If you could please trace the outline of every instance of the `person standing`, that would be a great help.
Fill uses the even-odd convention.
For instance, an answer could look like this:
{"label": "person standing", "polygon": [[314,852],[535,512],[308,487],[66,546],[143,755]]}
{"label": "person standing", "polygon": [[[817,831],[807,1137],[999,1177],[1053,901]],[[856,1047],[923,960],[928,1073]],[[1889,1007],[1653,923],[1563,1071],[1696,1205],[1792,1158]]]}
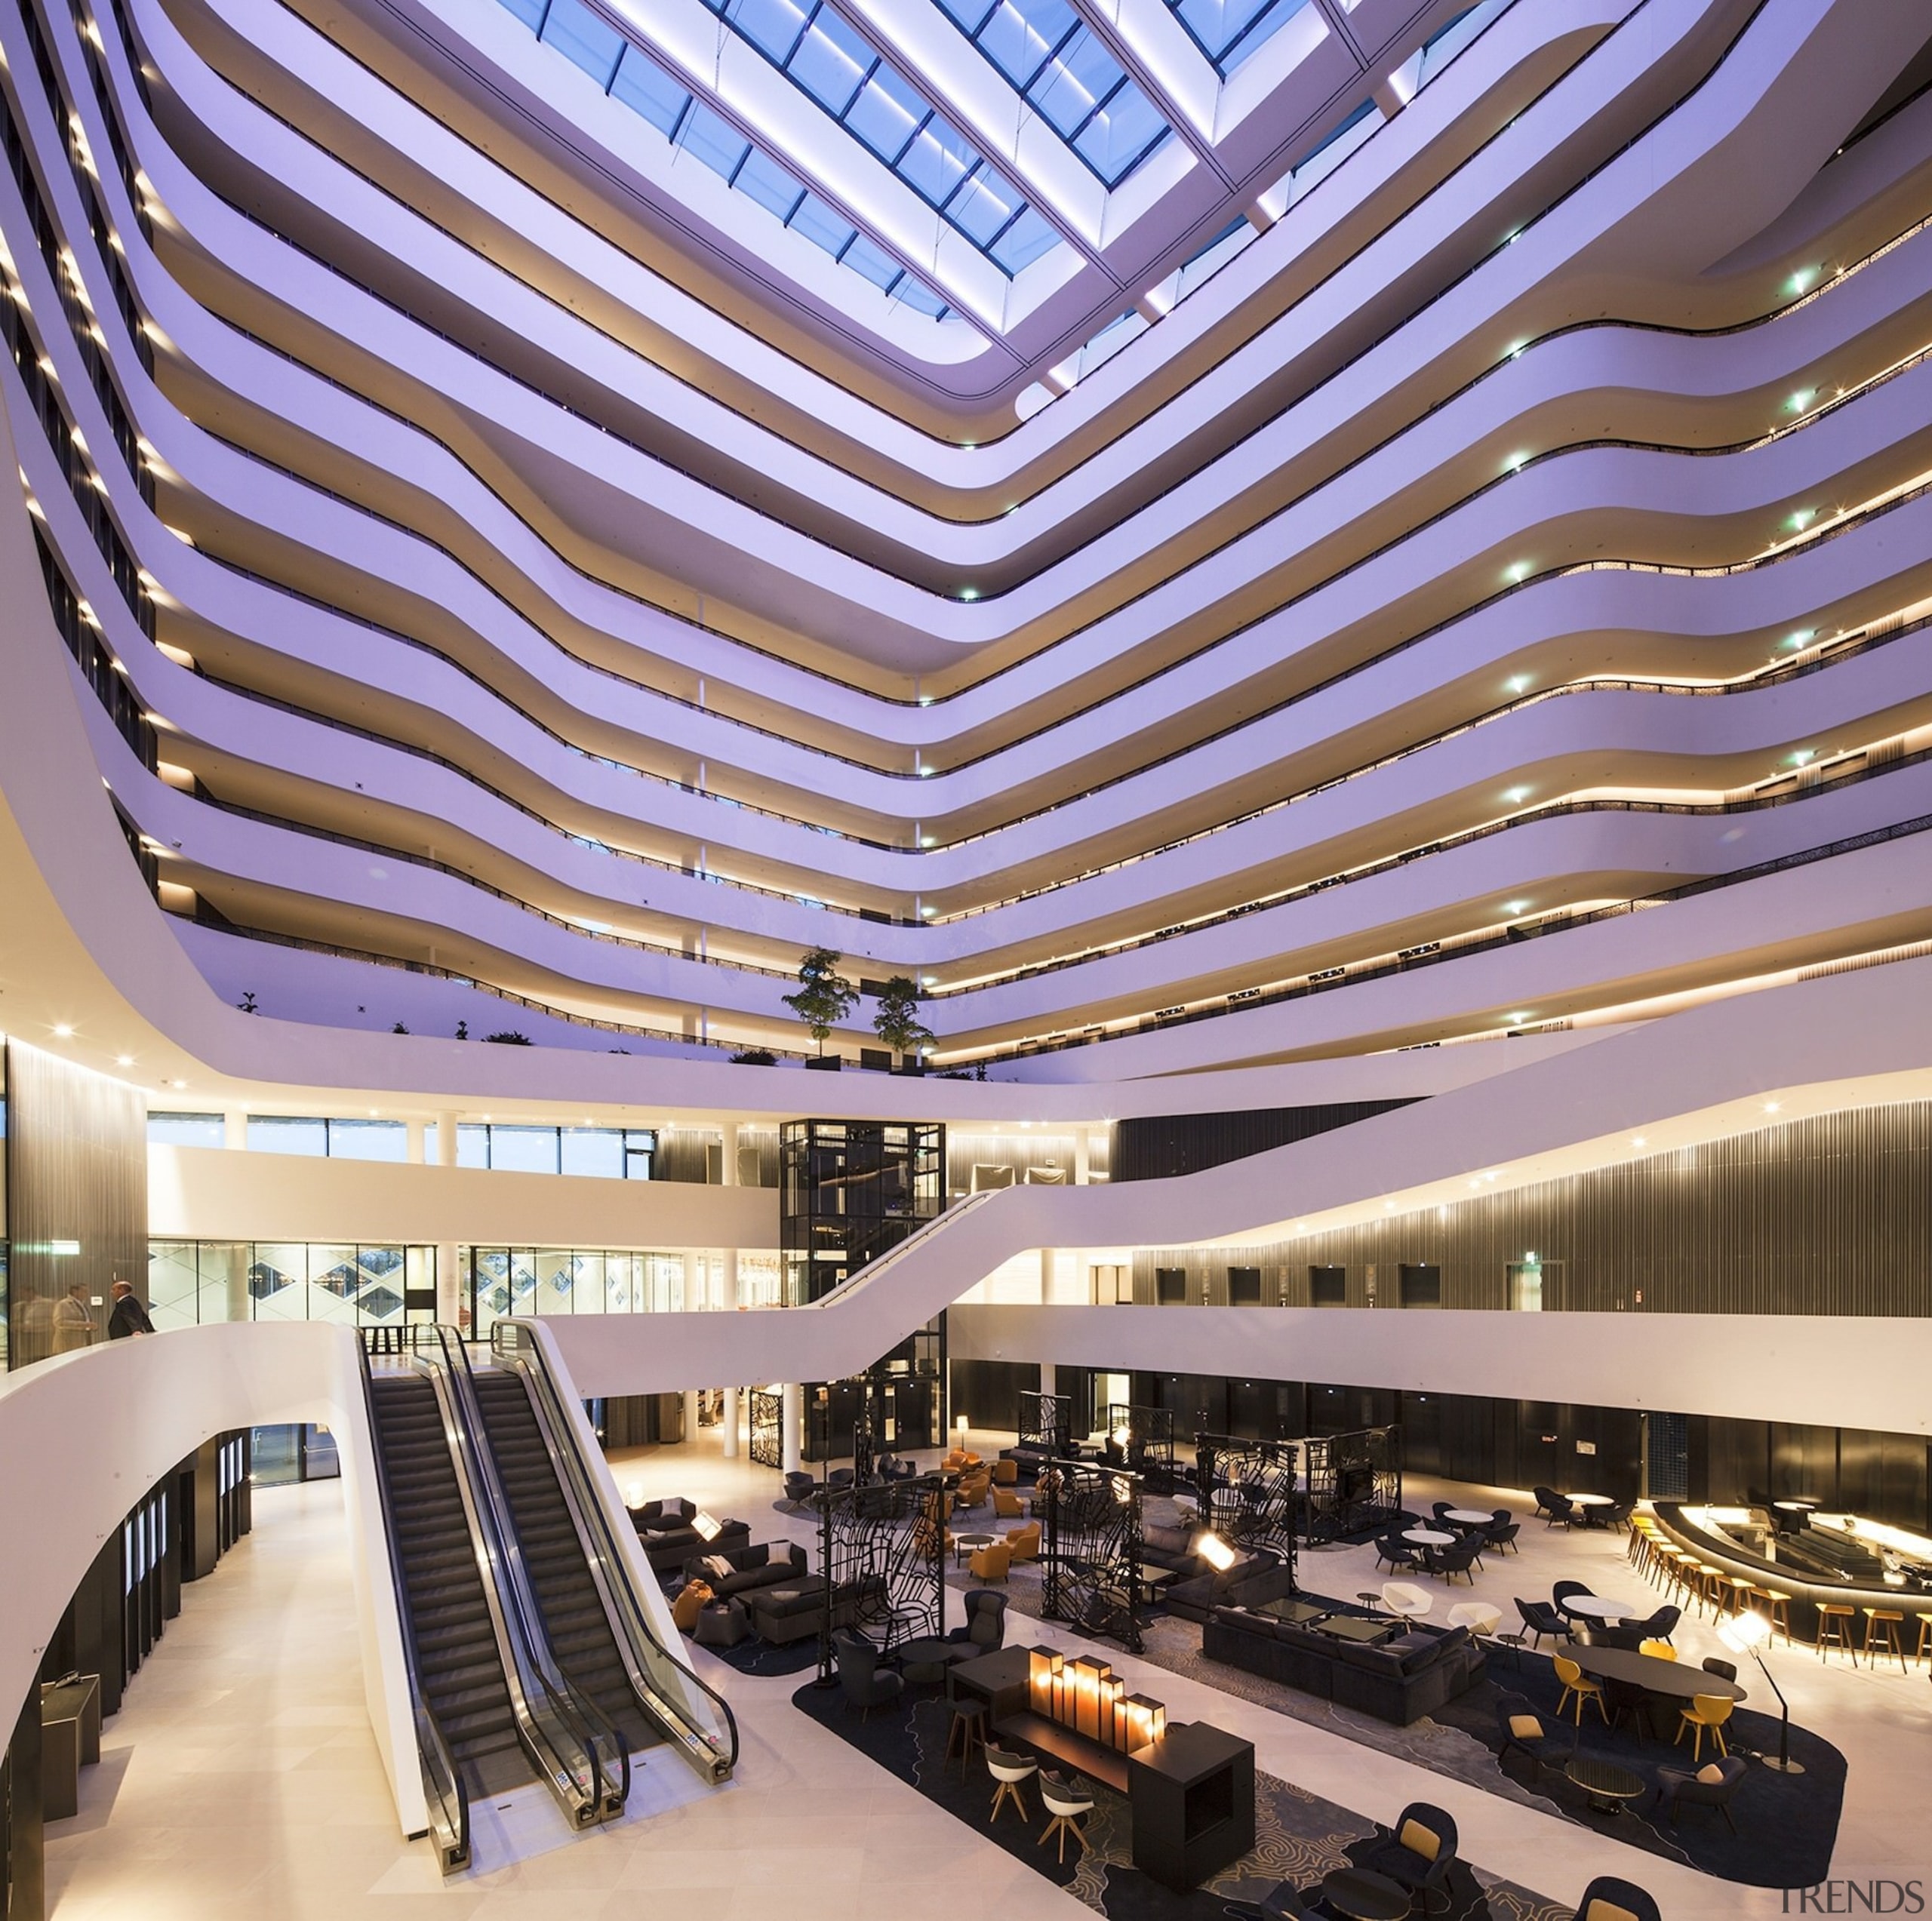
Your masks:
{"label": "person standing", "polygon": [[108,1336],[110,1340],[153,1334],[155,1331],[148,1311],[136,1295],[131,1284],[116,1276],[112,1284],[112,1305],[109,1320]]}
{"label": "person standing", "polygon": [[52,1325],[54,1353],[60,1354],[78,1351],[92,1345],[96,1330],[94,1314],[86,1283],[76,1280],[55,1307]]}

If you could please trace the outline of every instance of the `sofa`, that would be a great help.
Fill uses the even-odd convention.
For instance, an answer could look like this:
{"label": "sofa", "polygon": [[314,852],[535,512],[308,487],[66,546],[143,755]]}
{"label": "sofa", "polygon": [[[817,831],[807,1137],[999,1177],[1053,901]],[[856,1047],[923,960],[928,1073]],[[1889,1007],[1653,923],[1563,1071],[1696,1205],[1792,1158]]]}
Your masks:
{"label": "sofa", "polygon": [[1260,1554],[1239,1561],[1225,1571],[1211,1569],[1168,1584],[1155,1591],[1153,1597],[1174,1616],[1205,1623],[1217,1606],[1258,1607],[1263,1603],[1291,1598],[1297,1591],[1294,1570],[1274,1555]]}
{"label": "sofa", "polygon": [[1199,1533],[1199,1529],[1147,1521],[1143,1526],[1140,1558],[1143,1563],[1168,1569],[1190,1578],[1206,1571],[1207,1564],[1195,1551],[1193,1544]]}
{"label": "sofa", "polygon": [[[801,1587],[780,1583],[752,1591],[748,1597],[754,1631],[765,1642],[781,1646],[819,1634],[824,1623],[826,1584],[822,1575],[807,1575]],[[863,1607],[883,1608],[886,1601],[885,1584],[881,1577],[875,1575],[841,1584],[834,1598],[831,1625],[834,1629],[856,1624]]]}
{"label": "sofa", "polygon": [[1214,1608],[1203,1626],[1203,1654],[1393,1725],[1407,1726],[1466,1692],[1485,1672],[1485,1656],[1466,1628],[1441,1629],[1420,1624],[1378,1646],[1366,1646],[1321,1634],[1312,1626],[1284,1621],[1249,1609],[1221,1605]]}
{"label": "sofa", "polygon": [[639,1538],[651,1567],[659,1574],[681,1572],[686,1561],[700,1554],[729,1554],[750,1545],[749,1525],[741,1520],[723,1520],[716,1535],[707,1541],[690,1525],[673,1526],[656,1531],[641,1532]]}
{"label": "sofa", "polygon": [[695,1503],[681,1497],[649,1501],[627,1511],[633,1526],[640,1535],[663,1532],[688,1526],[698,1511]]}
{"label": "sofa", "polygon": [[[801,1584],[808,1578],[807,1551],[795,1542],[761,1543],[721,1552],[712,1546],[687,1560],[683,1566],[685,1579],[706,1582],[720,1600],[743,1595],[767,1586]],[[725,1564],[729,1572],[721,1572],[719,1563]]]}

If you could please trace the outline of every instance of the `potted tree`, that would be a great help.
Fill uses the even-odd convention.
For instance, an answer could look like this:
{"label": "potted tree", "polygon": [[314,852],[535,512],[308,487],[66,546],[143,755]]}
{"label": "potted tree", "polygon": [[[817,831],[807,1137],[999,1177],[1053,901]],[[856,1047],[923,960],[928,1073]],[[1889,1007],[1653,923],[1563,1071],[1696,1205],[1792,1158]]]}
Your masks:
{"label": "potted tree", "polygon": [[897,974],[887,982],[880,994],[872,1026],[884,1044],[901,1056],[900,1071],[917,1074],[924,1071],[920,1050],[934,1040],[933,1032],[917,1018],[920,994],[916,982],[907,976]]}
{"label": "potted tree", "polygon": [[807,1060],[806,1067],[836,1071],[841,1066],[841,1056],[824,1054],[823,1043],[858,999],[858,990],[836,971],[842,955],[838,951],[817,947],[803,957],[798,970],[799,990],[782,997],[810,1032],[819,1050],[816,1057]]}

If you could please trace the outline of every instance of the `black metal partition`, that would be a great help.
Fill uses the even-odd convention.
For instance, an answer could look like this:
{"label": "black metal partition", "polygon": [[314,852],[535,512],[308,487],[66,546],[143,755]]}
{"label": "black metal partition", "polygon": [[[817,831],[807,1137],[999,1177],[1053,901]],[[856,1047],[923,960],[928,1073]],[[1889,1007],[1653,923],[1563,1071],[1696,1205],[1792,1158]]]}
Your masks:
{"label": "black metal partition", "polygon": [[1070,1396],[1054,1393],[1022,1390],[1018,1395],[1018,1428],[1014,1453],[1033,1456],[1036,1464],[1066,1452],[1072,1439],[1072,1402]]}
{"label": "black metal partition", "polygon": [[1302,1443],[1307,1457],[1306,1538],[1313,1544],[1367,1534],[1393,1521],[1403,1512],[1401,1429],[1393,1425],[1309,1439]]}
{"label": "black metal partition", "polygon": [[1042,1520],[1043,1617],[1115,1641],[1131,1652],[1142,1652],[1140,1565],[1142,1547],[1142,1480],[1124,1469],[1056,1458],[1043,1468],[1036,1485],[1035,1510]]}
{"label": "black metal partition", "polygon": [[887,1652],[912,1640],[937,1637],[944,1632],[945,1601],[943,1531],[944,1477],[934,1473],[909,1479],[863,1483],[825,1491],[817,1497],[821,1512],[821,1577],[824,1599],[820,1631],[820,1679],[829,1683],[835,1670],[832,1636],[836,1628],[851,1628]]}
{"label": "black metal partition", "polygon": [[1171,1495],[1174,1487],[1173,1412],[1169,1409],[1115,1403],[1107,1406],[1105,1426],[1109,1461],[1142,1477],[1148,1492]]}
{"label": "black metal partition", "polygon": [[756,1464],[777,1469],[783,1465],[782,1442],[783,1402],[781,1395],[764,1390],[752,1390],[749,1395],[749,1458]]}
{"label": "black metal partition", "polygon": [[1297,1531],[1302,1519],[1301,1446],[1296,1443],[1203,1434],[1196,1436],[1197,1490],[1203,1521],[1235,1548],[1272,1551],[1294,1568]]}

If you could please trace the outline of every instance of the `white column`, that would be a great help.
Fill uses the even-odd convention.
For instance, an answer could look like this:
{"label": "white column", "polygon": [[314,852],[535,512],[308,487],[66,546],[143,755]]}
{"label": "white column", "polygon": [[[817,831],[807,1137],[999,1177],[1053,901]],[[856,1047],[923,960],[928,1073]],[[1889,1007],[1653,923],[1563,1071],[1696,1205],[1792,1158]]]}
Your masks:
{"label": "white column", "polygon": [[458,1116],[454,1112],[442,1112],[438,1116],[437,1151],[436,1165],[446,1167],[455,1167],[458,1163]]}
{"label": "white column", "polygon": [[[463,1326],[463,1315],[469,1304],[466,1277],[459,1272],[458,1245],[451,1241],[436,1244],[437,1320],[446,1326]],[[454,1168],[457,1157],[457,1116],[454,1111],[444,1111],[438,1115],[435,1165]],[[420,1123],[411,1123],[411,1160],[420,1160],[426,1148]]]}
{"label": "white column", "polygon": [[739,1185],[738,1156],[740,1144],[740,1127],[737,1123],[731,1123],[724,1126],[721,1157],[721,1183],[728,1188]]}
{"label": "white column", "polygon": [[739,1249],[733,1247],[723,1249],[721,1307],[727,1311],[736,1310],[739,1304]]}
{"label": "white column", "polygon": [[782,1389],[781,1459],[783,1471],[788,1474],[801,1470],[804,1411],[802,1384],[788,1382]]}
{"label": "white column", "polygon": [[698,1437],[700,1425],[700,1390],[688,1388],[683,1392],[684,1416],[684,1437],[687,1444],[695,1444]]}
{"label": "white column", "polygon": [[737,1387],[728,1386],[722,1390],[723,1454],[726,1458],[735,1458],[738,1454],[740,1392]]}
{"label": "white column", "polygon": [[1077,1129],[1075,1136],[1075,1182],[1080,1186],[1090,1184],[1091,1136],[1088,1129]]}
{"label": "white column", "polygon": [[1050,1395],[1057,1393],[1057,1372],[1055,1363],[1043,1362],[1040,1364],[1040,1392]]}
{"label": "white column", "polygon": [[700,1256],[694,1251],[687,1250],[683,1256],[684,1280],[684,1303],[686,1311],[697,1311],[706,1305],[704,1297],[704,1269]]}
{"label": "white column", "polygon": [[1043,1248],[1039,1250],[1039,1300],[1041,1305],[1048,1305],[1051,1300],[1054,1271],[1055,1250],[1051,1248]]}
{"label": "white column", "polygon": [[223,1146],[226,1150],[244,1151],[247,1147],[247,1115],[245,1109],[228,1109],[223,1112]]}

